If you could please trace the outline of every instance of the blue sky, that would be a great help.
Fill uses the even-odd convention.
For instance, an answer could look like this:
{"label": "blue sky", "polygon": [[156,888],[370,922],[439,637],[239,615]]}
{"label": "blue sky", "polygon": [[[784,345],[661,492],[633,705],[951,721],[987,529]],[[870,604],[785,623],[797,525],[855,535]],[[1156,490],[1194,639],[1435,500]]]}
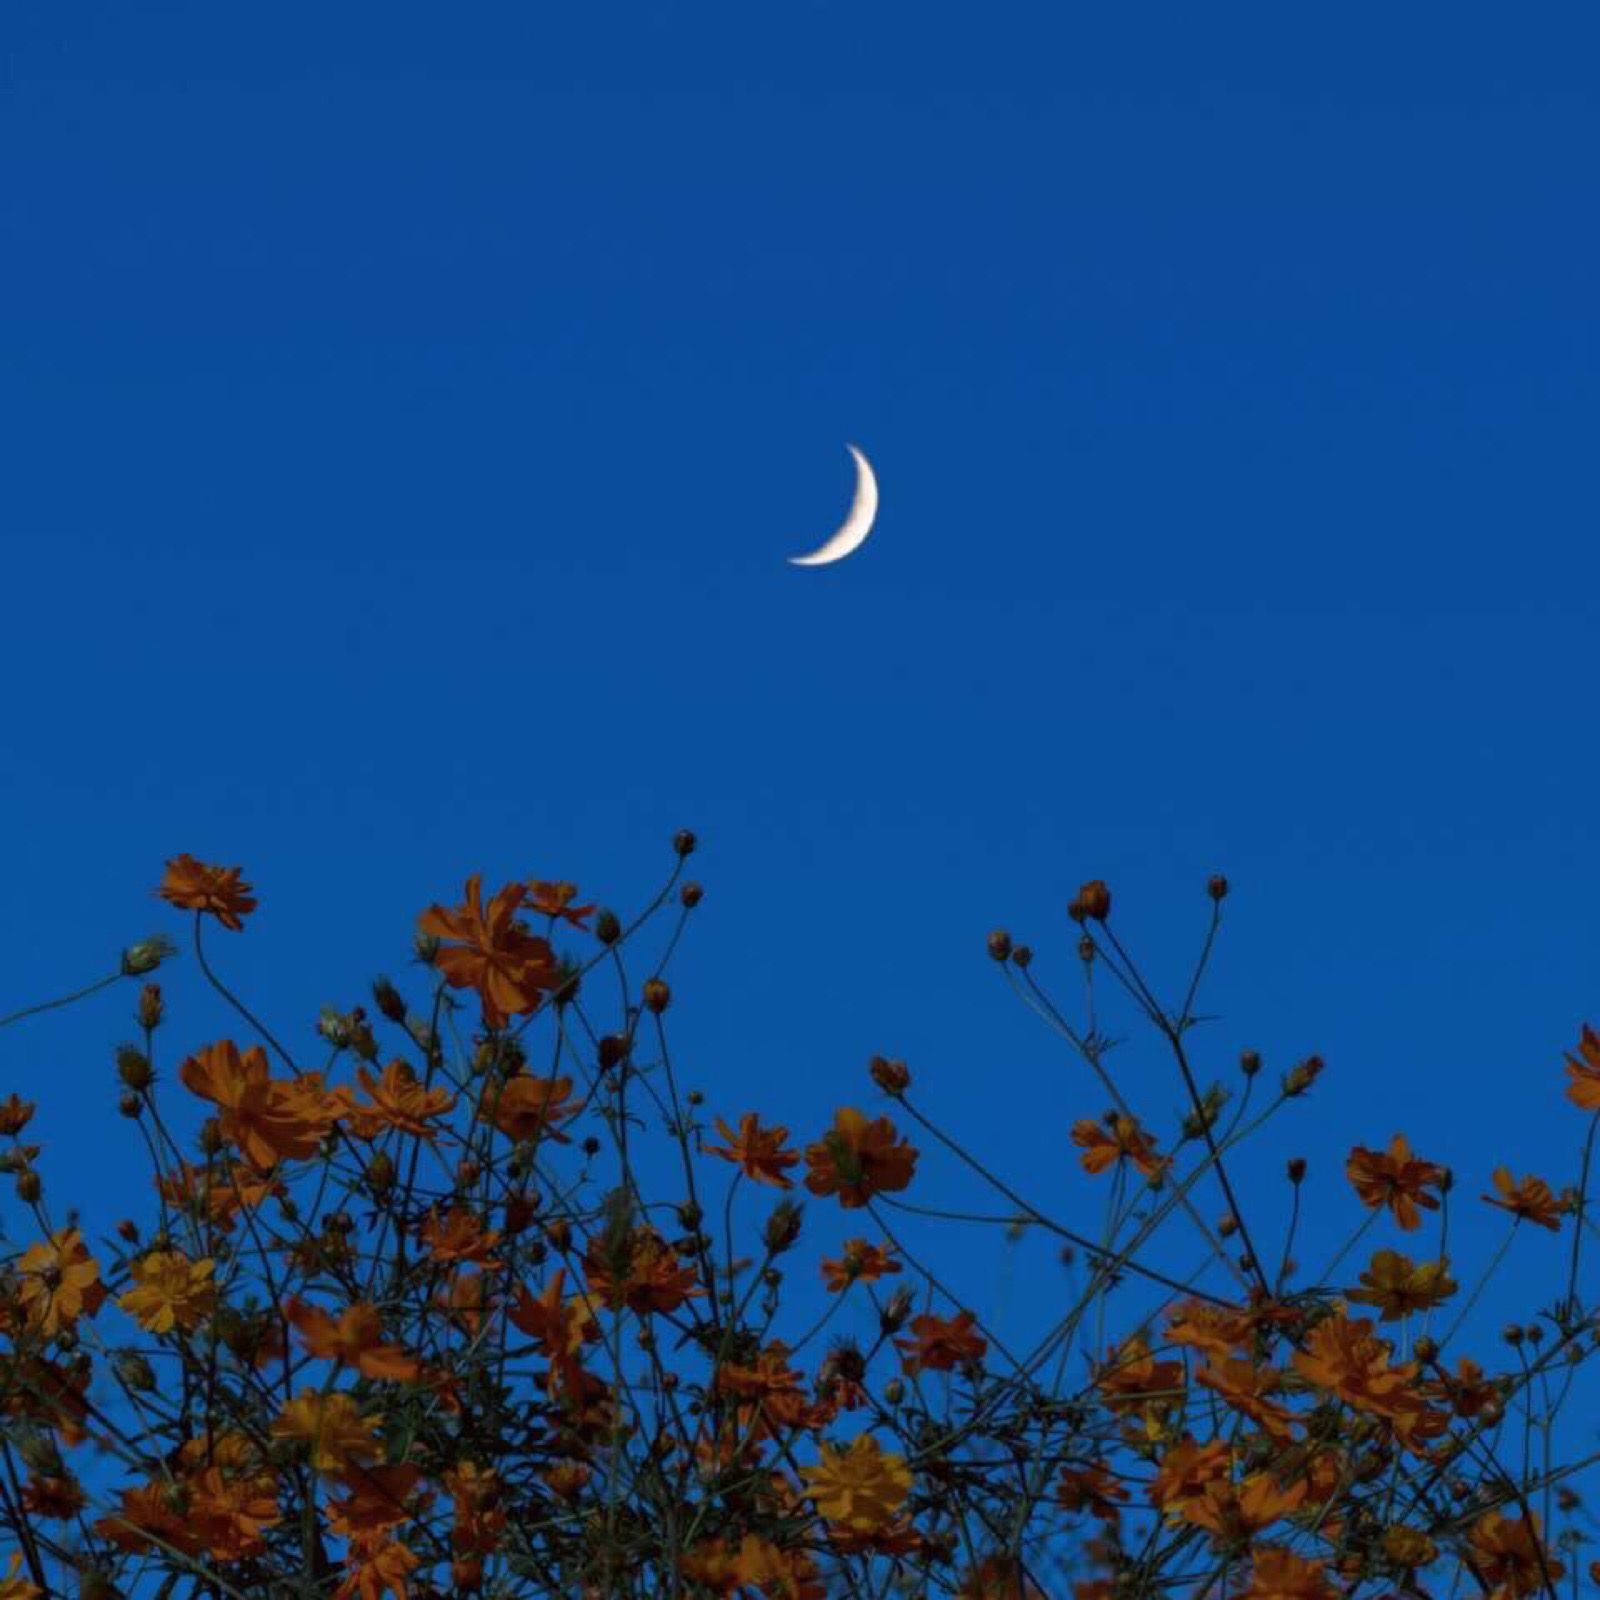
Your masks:
{"label": "blue sky", "polygon": [[[1310,1158],[1304,1262],[1314,1270],[1361,1219],[1342,1160],[1398,1131],[1459,1174],[1450,1254],[1468,1285],[1501,1242],[1501,1217],[1477,1201],[1497,1163],[1573,1182],[1585,1119],[1563,1101],[1562,1053],[1600,1012],[1595,960],[1595,657],[1596,24],[1581,8],[1283,8],[471,6],[13,6],[0,30],[4,594],[0,661],[9,689],[0,774],[10,914],[2,1013],[92,981],[135,939],[187,921],[150,897],[171,855],[242,866],[261,901],[244,934],[210,933],[215,965],[280,1034],[310,1044],[319,1006],[360,1004],[378,971],[420,999],[410,940],[421,909],[458,903],[465,878],[565,877],[626,912],[670,869],[673,830],[694,827],[705,896],[674,969],[674,1056],[713,1113],[758,1109],[810,1143],[842,1103],[894,1114],[864,1076],[874,1052],[908,1060],[919,1106],[1043,1209],[1092,1232],[1105,1199],[1067,1139],[1105,1094],[1009,993],[983,946],[997,923],[1037,948],[1040,979],[1075,1007],[1071,893],[1090,876],[1112,884],[1118,932],[1175,1000],[1205,931],[1212,871],[1234,883],[1196,1037],[1198,1075],[1232,1084],[1245,1046],[1276,1075],[1317,1051],[1327,1074],[1237,1165],[1271,1236],[1283,1220],[1285,1156]],[[110,1047],[132,1033],[133,984],[6,1030],[4,1089],[38,1100],[48,1192],[99,1230],[146,1206],[144,1148],[116,1113]],[[851,494],[850,440],[876,464],[883,510],[862,551],[827,570],[786,564],[832,531]],[[231,1032],[189,955],[166,970],[168,1102],[179,1055]],[[1178,1089],[1153,1039],[1111,1006],[1126,1092],[1168,1144]],[[1519,1243],[1484,1331],[1552,1299],[1568,1234]],[[982,1316],[1000,1293],[999,1239],[950,1223],[925,1235]],[[1018,1245],[999,1328],[1041,1331],[1061,1291],[1052,1245]],[[928,1148],[910,1200],[1010,1211],[952,1160]],[[796,1282],[858,1222],[813,1201]]]}

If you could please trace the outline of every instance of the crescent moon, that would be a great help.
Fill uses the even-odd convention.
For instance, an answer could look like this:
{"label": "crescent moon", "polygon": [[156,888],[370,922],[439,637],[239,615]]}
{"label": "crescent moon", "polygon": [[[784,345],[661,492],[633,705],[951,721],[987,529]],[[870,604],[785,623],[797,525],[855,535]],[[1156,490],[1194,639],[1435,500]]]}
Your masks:
{"label": "crescent moon", "polygon": [[829,564],[850,555],[865,541],[872,527],[879,504],[878,488],[873,470],[862,452],[852,444],[848,448],[856,463],[857,479],[854,497],[846,519],[832,536],[821,547],[806,555],[788,558],[791,564],[810,566]]}

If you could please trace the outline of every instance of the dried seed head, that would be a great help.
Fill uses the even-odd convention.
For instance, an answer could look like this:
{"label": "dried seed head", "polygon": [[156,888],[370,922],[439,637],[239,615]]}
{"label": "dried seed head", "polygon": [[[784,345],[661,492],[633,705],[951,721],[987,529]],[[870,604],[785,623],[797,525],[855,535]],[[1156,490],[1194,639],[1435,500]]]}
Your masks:
{"label": "dried seed head", "polygon": [[668,985],[660,979],[653,978],[645,982],[642,995],[645,1006],[654,1014],[659,1015],[667,1009],[671,1002],[671,991]]}
{"label": "dried seed head", "polygon": [[1229,884],[1227,878],[1220,874],[1213,874],[1208,882],[1207,891],[1213,902],[1220,903],[1227,895],[1229,891]]}
{"label": "dried seed head", "polygon": [[136,1119],[142,1114],[144,1102],[140,1094],[129,1090],[119,1097],[118,1105],[119,1113],[129,1119]]}
{"label": "dried seed head", "polygon": [[685,858],[694,852],[697,846],[697,838],[692,831],[684,829],[677,832],[674,837],[673,847],[677,855],[681,858]]}
{"label": "dried seed head", "polygon": [[602,909],[597,914],[594,929],[596,940],[607,946],[613,945],[621,936],[622,930],[620,920],[614,912],[608,909]]}
{"label": "dried seed head", "polygon": [[1025,971],[1030,966],[1033,956],[1031,948],[1025,945],[1018,945],[1013,952],[1012,959],[1017,967]]}
{"label": "dried seed head", "polygon": [[152,1031],[160,1025],[164,1012],[164,1005],[160,985],[151,983],[143,986],[141,990],[138,1004],[137,1019],[141,1027],[148,1031]]}
{"label": "dried seed head", "polygon": [[1258,1052],[1251,1049],[1247,1049],[1241,1052],[1239,1063],[1241,1071],[1247,1078],[1254,1077],[1261,1069],[1261,1058]]}
{"label": "dried seed head", "polygon": [[685,884],[680,891],[680,902],[685,909],[694,909],[701,901],[703,897],[703,887],[697,882],[692,881]]}
{"label": "dried seed head", "polygon": [[1305,1158],[1297,1156],[1289,1159],[1287,1166],[1287,1173],[1290,1183],[1298,1185],[1304,1178],[1308,1167]]}
{"label": "dried seed head", "polygon": [[1082,885],[1068,911],[1075,921],[1082,923],[1086,918],[1104,922],[1111,910],[1111,893],[1104,881],[1096,879]]}
{"label": "dried seed head", "polygon": [[987,946],[990,957],[998,962],[1005,962],[1011,956],[1013,947],[1008,931],[1001,929],[996,929],[988,935]]}

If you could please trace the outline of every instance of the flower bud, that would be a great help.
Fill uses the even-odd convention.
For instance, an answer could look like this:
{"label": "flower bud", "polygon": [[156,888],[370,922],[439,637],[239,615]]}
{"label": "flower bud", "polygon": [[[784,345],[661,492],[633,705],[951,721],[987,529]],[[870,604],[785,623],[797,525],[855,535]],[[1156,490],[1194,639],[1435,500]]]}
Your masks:
{"label": "flower bud", "polygon": [[456,1184],[458,1188],[465,1189],[476,1183],[481,1174],[481,1165],[475,1160],[468,1157],[458,1162],[456,1170]]}
{"label": "flower bud", "polygon": [[1077,952],[1081,961],[1087,966],[1093,962],[1096,954],[1096,947],[1093,939],[1086,934],[1080,940],[1077,947]]}
{"label": "flower bud", "polygon": [[140,1094],[129,1090],[119,1097],[118,1105],[119,1113],[129,1119],[138,1118],[142,1113],[144,1102]]}
{"label": "flower bud", "polygon": [[1214,903],[1220,903],[1227,895],[1229,891],[1229,884],[1227,878],[1220,874],[1213,874],[1208,882],[1207,892]]}
{"label": "flower bud", "polygon": [[379,976],[372,981],[371,992],[381,1014],[392,1023],[403,1026],[405,1022],[406,1010],[404,1001],[394,984],[385,976]]}
{"label": "flower bud", "polygon": [[130,1244],[137,1244],[139,1237],[139,1230],[137,1224],[131,1219],[124,1219],[117,1224],[117,1233],[124,1241]]}
{"label": "flower bud", "polygon": [[653,1013],[658,1015],[665,1011],[671,1002],[671,991],[668,985],[660,979],[652,978],[644,984],[642,994],[644,1005]]}
{"label": "flower bud", "polygon": [[368,1163],[366,1176],[368,1184],[375,1194],[382,1194],[392,1187],[396,1179],[396,1167],[392,1157],[381,1151],[375,1154]]}
{"label": "flower bud", "polygon": [[23,1101],[14,1093],[4,1102],[0,1102],[0,1135],[16,1137],[32,1118],[36,1110],[36,1103]]}
{"label": "flower bud", "polygon": [[147,1091],[155,1081],[155,1074],[147,1056],[133,1046],[124,1044],[117,1047],[114,1056],[117,1073],[124,1085],[135,1091]]}
{"label": "flower bud", "polygon": [[413,946],[417,963],[430,966],[435,964],[442,942],[440,936],[418,932],[414,935]]}
{"label": "flower bud", "polygon": [[124,1385],[129,1389],[141,1393],[148,1393],[154,1390],[156,1383],[155,1374],[147,1359],[137,1352],[129,1350],[120,1352],[114,1359],[114,1369]]}
{"label": "flower bud", "polygon": [[42,1194],[42,1182],[34,1169],[28,1168],[19,1173],[16,1183],[16,1193],[23,1203],[31,1205],[37,1202]]}
{"label": "flower bud", "polygon": [[137,1019],[141,1027],[148,1031],[152,1031],[160,1025],[164,1012],[164,1006],[160,985],[152,983],[142,986],[138,1004]]}
{"label": "flower bud", "polygon": [[1297,1156],[1289,1159],[1287,1166],[1287,1174],[1290,1182],[1297,1185],[1304,1179],[1307,1168],[1307,1163],[1305,1159]]}
{"label": "flower bud", "polygon": [[909,1285],[901,1285],[892,1293],[880,1314],[880,1326],[885,1334],[897,1333],[909,1316],[914,1300],[914,1292]]}
{"label": "flower bud", "polygon": [[627,1057],[631,1048],[631,1040],[627,1034],[612,1034],[603,1036],[598,1042],[597,1053],[599,1067],[602,1072],[609,1072]]}
{"label": "flower bud", "polygon": [[1091,880],[1081,886],[1076,897],[1069,907],[1069,913],[1075,921],[1082,923],[1086,918],[1104,922],[1111,910],[1111,894],[1106,884],[1100,880]]}
{"label": "flower bud", "polygon": [[693,853],[697,846],[697,839],[693,832],[685,829],[677,832],[674,837],[673,846],[676,853],[680,858],[684,858]]}
{"label": "flower bud", "polygon": [[803,1207],[788,1199],[783,1199],[778,1202],[769,1218],[764,1231],[764,1242],[770,1254],[777,1255],[791,1248],[798,1240],[801,1231]]}
{"label": "flower bud", "polygon": [[1250,1049],[1242,1051],[1239,1059],[1240,1071],[1248,1078],[1253,1078],[1261,1069],[1261,1057],[1257,1051]]}
{"label": "flower bud", "polygon": [[692,1201],[684,1201],[677,1206],[676,1213],[680,1226],[689,1231],[697,1229],[704,1216],[702,1209],[698,1204]]}
{"label": "flower bud", "polygon": [[1514,1348],[1522,1344],[1524,1336],[1524,1330],[1518,1325],[1513,1323],[1506,1326],[1502,1331],[1502,1338],[1506,1343]]}
{"label": "flower bud", "polygon": [[141,976],[157,969],[165,957],[176,954],[176,947],[161,934],[133,945],[124,950],[121,959],[121,971],[123,976]]}
{"label": "flower bud", "polygon": [[898,1406],[904,1397],[905,1389],[903,1381],[898,1378],[888,1380],[884,1387],[883,1393],[886,1403],[891,1406]]}
{"label": "flower bud", "polygon": [[524,1191],[517,1191],[508,1196],[504,1205],[504,1230],[507,1235],[516,1236],[526,1230],[537,1216],[538,1206],[536,1198]]}
{"label": "flower bud", "polygon": [[1013,946],[1008,932],[1003,929],[995,929],[988,937],[987,946],[990,957],[996,961],[1003,963],[1011,957]]}
{"label": "flower bud", "polygon": [[227,1142],[218,1119],[213,1116],[205,1120],[200,1130],[198,1141],[201,1152],[208,1157],[214,1157],[222,1152]]}
{"label": "flower bud", "polygon": [[608,909],[602,909],[597,913],[594,929],[596,940],[607,946],[613,945],[621,936],[622,930],[620,921],[616,914]]}
{"label": "flower bud", "polygon": [[685,909],[694,909],[701,901],[703,897],[703,887],[697,882],[689,882],[684,885],[680,892],[680,902]]}
{"label": "flower bud", "polygon": [[1324,1068],[1324,1064],[1320,1056],[1312,1055],[1301,1062],[1286,1075],[1283,1081],[1283,1090],[1286,1096],[1296,1096],[1305,1092],[1314,1082]]}
{"label": "flower bud", "polygon": [[1230,1213],[1221,1217],[1217,1224],[1217,1232],[1223,1238],[1230,1238],[1237,1230],[1237,1225],[1234,1216]]}
{"label": "flower bud", "polygon": [[885,1092],[898,1097],[910,1086],[910,1075],[903,1060],[872,1056],[870,1063],[870,1074],[875,1084]]}
{"label": "flower bud", "polygon": [[1440,1348],[1438,1342],[1430,1336],[1425,1335],[1418,1338],[1415,1343],[1413,1353],[1418,1360],[1425,1364],[1430,1365],[1437,1360]]}

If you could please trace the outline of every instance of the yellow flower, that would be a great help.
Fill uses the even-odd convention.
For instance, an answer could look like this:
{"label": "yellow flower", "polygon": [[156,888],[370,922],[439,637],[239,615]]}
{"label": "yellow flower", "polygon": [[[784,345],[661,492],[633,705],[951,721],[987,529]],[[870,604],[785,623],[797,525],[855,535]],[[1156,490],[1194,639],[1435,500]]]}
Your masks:
{"label": "yellow flower", "polygon": [[107,1294],[99,1280],[99,1266],[89,1254],[78,1229],[68,1227],[56,1231],[49,1240],[31,1247],[17,1262],[21,1281],[17,1294],[31,1324],[48,1337],[73,1324],[82,1313],[95,1314]]}
{"label": "yellow flower", "polygon": [[377,1419],[361,1418],[354,1399],[347,1393],[320,1393],[307,1385],[271,1425],[272,1436],[308,1443],[311,1447],[311,1465],[317,1472],[330,1475],[344,1472],[354,1462],[372,1458],[381,1453],[375,1434]]}
{"label": "yellow flower", "polygon": [[22,1562],[22,1552],[14,1551],[11,1558],[10,1570],[7,1576],[0,1580],[0,1600],[43,1600],[44,1591],[25,1579],[17,1575]]}
{"label": "yellow flower", "polygon": [[120,1296],[117,1303],[148,1331],[159,1335],[171,1332],[176,1325],[190,1330],[215,1308],[216,1294],[211,1278],[216,1266],[212,1259],[193,1261],[179,1251],[154,1251],[132,1265],[130,1271],[138,1286]]}
{"label": "yellow flower", "polygon": [[1349,1301],[1379,1307],[1381,1321],[1396,1320],[1418,1310],[1432,1309],[1456,1292],[1457,1284],[1447,1275],[1448,1259],[1415,1263],[1407,1255],[1384,1248],[1375,1253],[1368,1268],[1360,1274],[1363,1288],[1348,1291]]}
{"label": "yellow flower", "polygon": [[875,1437],[863,1433],[844,1451],[825,1443],[821,1445],[822,1463],[801,1472],[807,1483],[806,1490],[824,1518],[854,1530],[869,1531],[889,1522],[909,1495],[913,1475],[902,1456],[883,1453]]}

